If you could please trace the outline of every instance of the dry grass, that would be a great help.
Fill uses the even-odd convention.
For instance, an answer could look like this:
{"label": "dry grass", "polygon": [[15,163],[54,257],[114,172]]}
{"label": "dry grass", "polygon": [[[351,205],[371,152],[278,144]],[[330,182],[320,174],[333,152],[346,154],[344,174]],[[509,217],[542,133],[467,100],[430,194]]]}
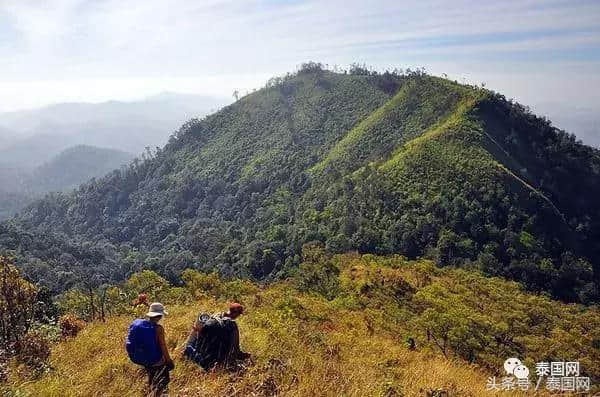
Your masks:
{"label": "dry grass", "polygon": [[[199,311],[216,311],[226,304],[207,298],[194,304],[169,307],[170,315],[164,322],[169,346],[173,352],[177,368],[172,374],[171,396],[411,396],[426,396],[428,391],[441,389],[449,392],[449,396],[480,396],[491,394],[485,390],[487,374],[477,367],[468,365],[463,361],[448,359],[423,347],[414,352],[405,347],[396,332],[369,329],[364,312],[340,309],[322,298],[292,292],[287,284],[278,284],[242,300],[248,313],[239,320],[243,348],[254,355],[256,362],[237,373],[220,372],[208,374],[198,367],[181,359],[180,353],[192,322]],[[121,315],[104,323],[90,324],[76,337],[54,347],[52,358],[53,371],[35,382],[11,378],[13,394],[38,396],[144,396],[145,378],[143,371],[129,361],[123,346],[128,326],[132,318]],[[505,395],[516,396],[517,391]]]}

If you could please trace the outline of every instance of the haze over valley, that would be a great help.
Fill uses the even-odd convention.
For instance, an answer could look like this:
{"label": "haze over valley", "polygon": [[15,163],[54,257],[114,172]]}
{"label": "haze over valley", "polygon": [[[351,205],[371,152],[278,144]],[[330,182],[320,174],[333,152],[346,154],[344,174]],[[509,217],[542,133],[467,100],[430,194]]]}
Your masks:
{"label": "haze over valley", "polygon": [[0,219],[12,215],[32,200],[48,192],[69,190],[93,177],[98,177],[127,164],[136,157],[140,157],[147,148],[154,150],[165,145],[170,135],[188,120],[214,112],[229,101],[223,98],[165,92],[140,101],[130,102],[111,101],[96,104],[86,103],[67,103],[52,105],[37,109],[0,113]]}

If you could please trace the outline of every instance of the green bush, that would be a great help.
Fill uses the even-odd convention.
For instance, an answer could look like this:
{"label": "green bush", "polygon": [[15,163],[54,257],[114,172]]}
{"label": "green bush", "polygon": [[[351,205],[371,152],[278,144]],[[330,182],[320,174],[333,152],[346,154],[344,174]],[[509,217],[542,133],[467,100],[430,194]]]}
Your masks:
{"label": "green bush", "polygon": [[223,282],[216,272],[208,273],[210,274],[200,272],[192,269],[188,269],[183,272],[181,277],[185,285],[185,288],[195,297],[206,296],[219,297],[223,292]]}
{"label": "green bush", "polygon": [[151,301],[158,301],[162,300],[163,296],[170,286],[167,280],[160,276],[156,272],[149,270],[145,270],[133,274],[127,281],[124,286],[129,295],[132,299],[142,293],[147,293]]}

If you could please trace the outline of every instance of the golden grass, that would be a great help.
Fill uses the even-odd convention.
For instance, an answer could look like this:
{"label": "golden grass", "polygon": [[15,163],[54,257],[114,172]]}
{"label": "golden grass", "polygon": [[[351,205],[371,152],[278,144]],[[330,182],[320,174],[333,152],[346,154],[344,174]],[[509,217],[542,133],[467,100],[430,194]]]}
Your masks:
{"label": "golden grass", "polygon": [[[164,322],[168,344],[172,350],[177,368],[172,373],[170,396],[426,396],[427,392],[440,389],[448,391],[450,396],[526,395],[518,392],[492,393],[485,391],[487,375],[479,368],[458,360],[448,359],[423,347],[414,352],[405,347],[397,333],[369,328],[365,312],[340,309],[323,298],[294,292],[287,284],[281,283],[242,299],[248,312],[239,320],[242,347],[254,355],[254,363],[238,373],[219,372],[208,374],[194,364],[185,361],[179,356],[190,326],[199,311],[216,311],[227,303],[206,298],[194,304],[169,307],[170,315]],[[102,323],[91,323],[75,338],[59,343],[53,350],[52,361],[53,371],[37,380],[25,381],[14,376],[10,386],[21,395],[66,397],[71,396],[144,396],[146,378],[143,371],[129,361],[124,348],[124,340],[131,317],[119,316]]]}

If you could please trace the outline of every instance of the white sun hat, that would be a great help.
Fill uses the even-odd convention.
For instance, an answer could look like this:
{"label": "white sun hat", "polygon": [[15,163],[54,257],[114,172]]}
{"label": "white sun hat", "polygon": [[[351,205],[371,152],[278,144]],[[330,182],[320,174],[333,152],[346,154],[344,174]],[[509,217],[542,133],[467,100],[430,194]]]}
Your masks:
{"label": "white sun hat", "polygon": [[166,316],[168,313],[165,309],[164,305],[160,303],[156,302],[151,304],[149,308],[149,312],[145,315],[148,317]]}

